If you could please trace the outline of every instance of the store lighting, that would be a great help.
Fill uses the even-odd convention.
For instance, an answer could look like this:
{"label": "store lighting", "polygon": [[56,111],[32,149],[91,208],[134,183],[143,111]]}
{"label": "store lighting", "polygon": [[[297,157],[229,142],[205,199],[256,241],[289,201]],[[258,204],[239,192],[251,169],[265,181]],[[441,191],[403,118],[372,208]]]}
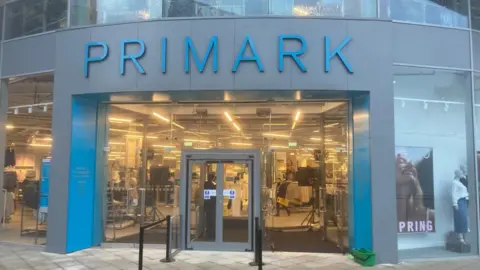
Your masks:
{"label": "store lighting", "polygon": [[33,107],[28,107],[28,112],[29,114],[32,113],[33,109]]}
{"label": "store lighting", "polygon": [[171,122],[174,125],[182,129],[186,129],[184,127],[172,121],[169,121],[171,120],[155,112],[153,112],[153,115],[162,120],[169,123]]}
{"label": "store lighting", "polygon": [[14,114],[17,115],[19,113],[19,109],[17,108],[14,109]]}
{"label": "store lighting", "polygon": [[139,134],[142,132],[130,130],[126,130],[120,129],[111,128],[108,130],[118,132],[130,133],[134,133]]}
{"label": "store lighting", "polygon": [[107,144],[112,145],[125,145],[125,143],[121,142],[110,142]]}
{"label": "store lighting", "polygon": [[294,121],[292,125],[292,129],[291,127],[292,131],[294,129],[296,125],[298,120],[299,120],[301,112],[299,111],[298,110],[295,116]]}
{"label": "store lighting", "polygon": [[175,160],[178,158],[174,157],[164,157],[165,160]]}
{"label": "store lighting", "polygon": [[29,146],[36,147],[50,147],[53,145],[49,144],[43,144],[31,143],[33,144],[29,144]]}
{"label": "store lighting", "polygon": [[195,147],[192,149],[199,150],[207,150],[211,148],[199,147]]}
{"label": "store lighting", "polygon": [[186,128],[174,122],[172,122],[172,124],[182,129],[184,129]]}
{"label": "store lighting", "polygon": [[5,126],[7,130],[15,129],[14,128],[14,126],[12,125],[7,125]]}
{"label": "store lighting", "polygon": [[194,134],[209,135],[210,135],[210,133],[197,131],[185,131],[185,133]]}
{"label": "store lighting", "polygon": [[320,138],[315,137],[311,137],[310,140],[317,141],[322,141],[322,139]]}
{"label": "store lighting", "polygon": [[179,150],[174,150],[172,151],[170,152],[175,154],[176,153],[181,153],[181,151]]}
{"label": "store lighting", "polygon": [[241,129],[239,125],[233,121],[233,119],[228,112],[224,112],[224,114],[228,120],[230,122],[231,122],[234,127],[237,131],[241,131]]}
{"label": "store lighting", "polygon": [[[132,135],[129,134],[125,135],[126,137],[133,138],[143,138],[143,136],[139,135]],[[158,139],[158,137],[156,136],[146,136],[147,139]]]}
{"label": "store lighting", "polygon": [[224,112],[224,114],[231,123],[233,120],[229,114],[228,112]]}
{"label": "store lighting", "polygon": [[111,117],[109,118],[110,122],[114,122],[129,123],[133,121],[131,119],[127,119],[119,118]]}
{"label": "store lighting", "polygon": [[325,128],[329,127],[333,127],[334,126],[339,125],[339,123],[334,123],[326,125],[325,124]]}
{"label": "store lighting", "polygon": [[43,108],[43,112],[47,112],[48,110],[48,106],[44,106]]}
{"label": "store lighting", "polygon": [[266,123],[263,125],[268,126],[286,126],[289,124],[285,123]]}
{"label": "store lighting", "polygon": [[189,142],[196,142],[205,143],[209,143],[212,141],[207,140],[191,139],[184,139],[184,141]]}
{"label": "store lighting", "polygon": [[153,145],[153,147],[160,148],[176,148],[176,146],[174,145]]}
{"label": "store lighting", "polygon": [[235,142],[231,143],[232,145],[245,146],[251,146],[254,144],[250,143],[242,143]]}
{"label": "store lighting", "polygon": [[236,123],[232,123],[236,130],[237,129],[239,131],[241,131],[241,129]]}
{"label": "store lighting", "polygon": [[271,145],[270,148],[283,148],[281,149],[290,148],[287,146],[273,145]]}
{"label": "store lighting", "polygon": [[44,137],[42,138],[36,138],[36,140],[51,141],[53,141],[53,138],[51,137]]}
{"label": "store lighting", "polygon": [[170,122],[171,121],[167,118],[157,113],[153,112],[153,115],[162,120],[166,122]]}
{"label": "store lighting", "polygon": [[279,134],[273,133],[263,133],[263,136],[268,137],[275,137],[286,138],[290,138],[290,135]]}

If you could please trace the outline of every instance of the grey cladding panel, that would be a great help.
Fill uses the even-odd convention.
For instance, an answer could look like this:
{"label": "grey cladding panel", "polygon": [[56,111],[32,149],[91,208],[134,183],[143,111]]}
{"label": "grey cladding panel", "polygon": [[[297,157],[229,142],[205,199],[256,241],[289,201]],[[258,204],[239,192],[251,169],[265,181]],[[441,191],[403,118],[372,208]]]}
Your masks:
{"label": "grey cladding panel", "polygon": [[[190,75],[183,72],[183,56],[184,50],[183,43],[186,36],[190,35],[190,21],[184,20],[180,21],[166,21],[159,24],[159,22],[150,22],[138,24],[138,33],[139,39],[143,40],[146,44],[147,48],[144,58],[139,61],[148,74],[145,76],[138,76],[137,87],[146,91],[165,90],[186,90],[190,89]],[[161,41],[162,37],[167,37],[167,71],[164,75],[161,71]]]}
{"label": "grey cladding panel", "polygon": [[6,42],[3,45],[2,77],[9,77],[32,73],[37,73],[49,70],[53,70],[55,67],[55,32],[46,34],[19,39]]}
{"label": "grey cladding panel", "polygon": [[474,69],[476,70],[480,70],[480,33],[478,32],[472,31],[472,40],[473,44],[472,49],[473,47],[473,53]]}
{"label": "grey cladding panel", "polygon": [[405,63],[418,65],[439,66],[458,68],[470,68],[469,39],[469,32],[464,30],[442,28],[438,27],[412,25],[400,23],[393,23],[393,61],[396,63]]}
{"label": "grey cladding panel", "polygon": [[[279,19],[275,20],[267,19],[260,19],[244,20],[240,19],[235,21],[235,52],[234,57],[236,57],[241,48],[243,42],[246,36],[250,36],[258,53],[265,70],[263,73],[259,72],[257,66],[253,61],[241,63],[235,75],[235,85],[234,89],[275,89],[279,90],[286,89],[291,89],[291,65],[286,65],[282,75],[277,70],[277,41],[280,34],[286,33],[292,20]],[[252,56],[250,48],[247,47],[244,56]]]}
{"label": "grey cladding panel", "polygon": [[[116,25],[100,27],[95,27],[91,28],[90,38],[92,42],[105,42],[109,47],[108,57],[105,63],[94,63],[90,65],[90,75],[89,79],[91,91],[98,92],[102,90],[110,92],[117,91],[131,91],[137,88],[137,76],[147,76],[139,74],[134,64],[130,61],[126,61],[125,66],[125,75],[120,75],[120,69],[121,41],[129,39],[138,39],[138,24],[123,24],[121,25]],[[126,52],[127,55],[135,55],[139,50],[139,45],[128,45]],[[83,57],[79,61],[83,68]],[[78,76],[84,76],[81,72]]]}
{"label": "grey cladding panel", "polygon": [[348,34],[352,39],[351,44],[344,49],[346,55],[351,64],[354,69],[354,73],[348,76],[348,90],[381,91],[390,91],[392,88],[391,74],[392,70],[392,24],[388,22],[360,21],[350,21],[348,24]]}
{"label": "grey cladding panel", "polygon": [[[305,37],[307,44],[307,49],[305,54],[301,59],[302,63],[306,66],[308,72],[304,73],[298,68],[292,59],[285,58],[285,65],[292,69],[292,88],[297,89],[328,90],[342,90],[347,89],[347,79],[350,75],[346,71],[340,60],[336,56],[331,62],[331,70],[328,74],[324,71],[325,67],[325,55],[324,51],[325,45],[325,36],[330,36],[332,49],[339,45],[347,36],[347,22],[340,20],[318,20],[312,19],[310,20],[299,20],[287,23],[289,28],[285,33],[294,33]],[[351,43],[347,45],[342,51],[348,60],[355,49]],[[286,49],[292,49],[292,51],[299,47],[298,43],[295,49],[291,47],[296,45],[291,43],[286,45]],[[355,71],[358,65],[353,65]]]}

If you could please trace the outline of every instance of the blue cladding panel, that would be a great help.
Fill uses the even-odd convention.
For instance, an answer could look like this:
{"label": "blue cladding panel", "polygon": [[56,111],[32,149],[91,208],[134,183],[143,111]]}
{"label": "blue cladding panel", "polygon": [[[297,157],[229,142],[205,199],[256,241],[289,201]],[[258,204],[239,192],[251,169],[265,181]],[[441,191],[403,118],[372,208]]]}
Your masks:
{"label": "blue cladding panel", "polygon": [[372,222],[371,191],[371,175],[370,152],[370,136],[369,127],[370,129],[369,114],[370,100],[368,94],[361,94],[352,98],[353,120],[353,182],[350,186],[350,193],[354,195],[350,197],[350,205],[353,215],[353,226],[350,226],[349,235],[351,248],[362,248],[373,249]]}
{"label": "blue cladding panel", "polygon": [[69,184],[67,228],[67,237],[66,252],[72,252],[91,247],[96,244],[94,238],[97,238],[94,233],[95,229],[95,208],[96,198],[95,194],[96,144],[97,102],[77,97],[72,97],[72,133]]}

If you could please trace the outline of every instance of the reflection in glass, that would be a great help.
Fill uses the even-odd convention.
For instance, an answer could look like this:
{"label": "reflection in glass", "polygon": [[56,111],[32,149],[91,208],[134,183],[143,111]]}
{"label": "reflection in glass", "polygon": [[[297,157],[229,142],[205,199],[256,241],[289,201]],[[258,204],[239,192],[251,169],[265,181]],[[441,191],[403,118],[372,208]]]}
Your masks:
{"label": "reflection in glass", "polygon": [[237,16],[275,15],[296,16],[321,16],[344,17],[377,17],[377,7],[376,0],[351,0],[347,1],[339,0],[228,0],[162,0],[152,1],[140,0],[136,1],[116,0],[71,0],[71,25],[81,25],[111,23],[156,19],[162,17],[214,17]]}
{"label": "reflection in glass", "polygon": [[276,1],[272,0],[269,3],[270,14],[279,15],[308,16],[320,16],[343,17],[376,17],[377,11],[377,5],[376,0],[352,0],[348,1],[338,0],[280,0]]}
{"label": "reflection in glass", "polygon": [[21,0],[6,5],[5,39],[9,39],[24,36],[55,30],[61,28],[65,28],[67,23],[67,5],[68,0]]}
{"label": "reflection in glass", "polygon": [[[469,72],[448,71],[420,68],[394,67],[394,74],[396,168],[398,233],[398,244],[399,254],[402,259],[475,254],[477,238],[473,233],[466,233],[458,224],[466,225],[465,220],[476,220],[475,211],[471,211],[462,203],[469,197],[473,198],[476,191],[467,182],[473,181],[474,177],[467,178],[467,165],[466,114],[465,105],[468,101],[467,96],[471,89]],[[470,179],[461,185],[464,191],[457,199],[456,184],[464,178]],[[475,201],[470,201],[470,209],[475,209]],[[462,240],[469,244],[467,249]]]}
{"label": "reflection in glass", "polygon": [[382,0],[385,1],[389,1],[390,5],[388,12],[389,16],[394,20],[425,24],[439,25],[451,27],[468,27],[468,0],[448,0],[444,1],[430,0]]}
{"label": "reflection in glass", "polygon": [[142,0],[131,1],[121,0],[71,0],[71,23],[73,26],[94,24],[117,23],[121,22],[138,21],[160,18],[162,15],[163,1],[161,0],[152,1]]}
{"label": "reflection in glass", "polygon": [[480,1],[470,1],[471,9],[471,28],[476,30],[480,30]]}

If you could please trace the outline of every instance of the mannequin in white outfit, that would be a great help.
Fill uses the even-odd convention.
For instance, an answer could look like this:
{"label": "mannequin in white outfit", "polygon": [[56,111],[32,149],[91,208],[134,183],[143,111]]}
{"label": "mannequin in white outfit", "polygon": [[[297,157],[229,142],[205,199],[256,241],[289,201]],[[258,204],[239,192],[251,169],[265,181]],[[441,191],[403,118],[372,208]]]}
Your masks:
{"label": "mannequin in white outfit", "polygon": [[465,243],[465,235],[468,231],[468,204],[469,196],[467,188],[464,183],[461,182],[462,177],[464,177],[463,173],[459,170],[456,170],[454,179],[452,185],[452,203],[454,211],[454,230],[458,237],[461,243]]}

